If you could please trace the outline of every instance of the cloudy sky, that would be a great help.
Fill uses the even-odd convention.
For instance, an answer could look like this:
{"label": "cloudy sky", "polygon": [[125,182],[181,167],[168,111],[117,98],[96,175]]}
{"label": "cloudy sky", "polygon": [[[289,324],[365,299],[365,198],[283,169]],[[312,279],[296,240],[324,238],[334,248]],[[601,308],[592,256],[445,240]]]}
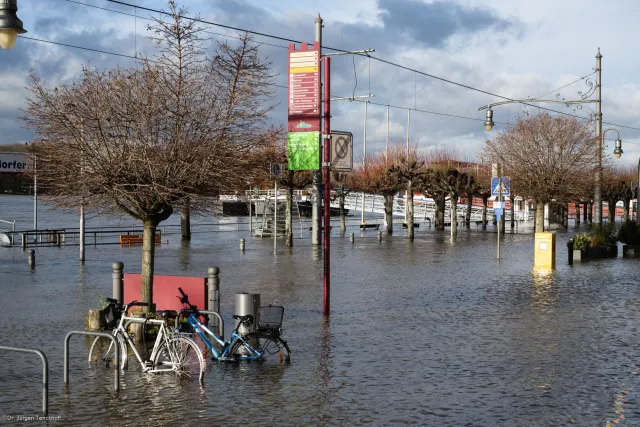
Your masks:
{"label": "cloudy sky", "polygon": [[[640,155],[640,129],[640,118],[635,113],[640,110],[637,71],[640,67],[640,57],[634,54],[633,41],[640,39],[640,28],[635,24],[640,12],[640,2],[633,0],[611,0],[606,4],[593,0],[376,0],[183,0],[180,4],[209,21],[290,39],[314,41],[314,19],[319,12],[324,20],[323,45],[346,50],[376,49],[373,56],[437,77],[502,96],[519,99],[535,97],[551,92],[546,98],[555,98],[559,87],[593,73],[598,47],[603,54],[603,121],[616,124],[624,142],[622,164],[636,164]],[[523,108],[517,104],[493,108],[497,126],[491,133],[483,130],[484,113],[477,108],[500,99],[493,96],[367,58],[348,56],[336,56],[332,63],[332,96],[341,97],[371,95],[367,118],[367,150],[383,150],[387,136],[386,105],[390,105],[390,141],[405,143],[407,135],[407,109],[411,109],[410,141],[426,151],[435,147],[454,147],[467,156],[474,157],[485,140],[506,126]],[[104,0],[19,0],[19,15],[28,31],[27,37],[131,56],[138,52],[153,56],[155,48],[146,40],[149,12],[132,8]],[[32,135],[23,128],[19,119],[26,97],[27,74],[31,68],[51,86],[74,81],[84,64],[101,68],[135,66],[134,59],[20,38],[13,51],[0,51],[0,144],[29,141]],[[364,103],[337,101],[332,104],[332,129],[353,132],[356,157],[363,155]],[[287,86],[287,41],[257,36],[263,55],[272,61],[277,84]],[[559,91],[559,95],[570,101],[589,90],[584,79]],[[278,107],[272,119],[278,124],[286,121],[286,89],[276,88]],[[233,43],[238,31],[208,25],[209,36]],[[155,9],[167,7],[163,0],[122,0],[127,3]],[[563,105],[546,104],[548,108],[574,114],[574,110]],[[612,152],[615,132],[607,132],[607,152]]]}

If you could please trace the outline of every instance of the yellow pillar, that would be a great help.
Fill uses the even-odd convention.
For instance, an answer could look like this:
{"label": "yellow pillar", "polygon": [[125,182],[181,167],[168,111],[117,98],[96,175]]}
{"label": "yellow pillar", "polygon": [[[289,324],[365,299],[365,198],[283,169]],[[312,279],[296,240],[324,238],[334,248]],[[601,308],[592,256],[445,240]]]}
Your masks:
{"label": "yellow pillar", "polygon": [[555,270],[556,248],[556,234],[548,232],[539,232],[535,233],[535,237],[534,268],[544,270]]}

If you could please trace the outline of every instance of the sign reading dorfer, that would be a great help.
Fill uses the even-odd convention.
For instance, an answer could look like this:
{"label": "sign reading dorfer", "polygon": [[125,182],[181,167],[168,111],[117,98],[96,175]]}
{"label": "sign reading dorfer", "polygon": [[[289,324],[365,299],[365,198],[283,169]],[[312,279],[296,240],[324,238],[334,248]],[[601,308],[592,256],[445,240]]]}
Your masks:
{"label": "sign reading dorfer", "polygon": [[24,172],[30,168],[29,162],[25,153],[19,152],[0,152],[0,173],[19,173]]}

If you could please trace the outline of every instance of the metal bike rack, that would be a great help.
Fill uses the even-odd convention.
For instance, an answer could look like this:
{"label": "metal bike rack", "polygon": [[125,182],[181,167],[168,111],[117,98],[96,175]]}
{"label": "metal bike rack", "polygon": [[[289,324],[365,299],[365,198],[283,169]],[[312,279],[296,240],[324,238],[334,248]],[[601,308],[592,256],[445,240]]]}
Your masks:
{"label": "metal bike rack", "polygon": [[48,415],[48,376],[49,372],[48,365],[48,361],[46,355],[41,351],[36,349],[20,348],[4,346],[0,346],[0,350],[12,351],[16,352],[29,353],[33,353],[39,355],[42,360],[43,364],[43,377],[42,400],[42,407],[43,415],[46,416]]}
{"label": "metal bike rack", "polygon": [[[214,315],[218,318],[220,327],[219,336],[223,338],[224,340],[224,321],[220,314],[218,312],[207,310],[198,310],[199,313],[204,314],[210,314]],[[183,312],[188,312],[191,310],[187,309],[182,309],[184,310],[181,310],[176,318],[175,323],[175,327],[178,328],[179,323],[179,319]],[[217,330],[216,333],[218,332]]]}
{"label": "metal bike rack", "polygon": [[116,368],[114,370],[114,390],[119,392],[120,366],[120,346],[115,336],[111,334],[104,332],[78,331],[71,331],[66,334],[64,342],[64,381],[65,387],[69,382],[69,340],[72,335],[82,335],[99,337],[103,337],[111,339],[115,346],[115,364]]}

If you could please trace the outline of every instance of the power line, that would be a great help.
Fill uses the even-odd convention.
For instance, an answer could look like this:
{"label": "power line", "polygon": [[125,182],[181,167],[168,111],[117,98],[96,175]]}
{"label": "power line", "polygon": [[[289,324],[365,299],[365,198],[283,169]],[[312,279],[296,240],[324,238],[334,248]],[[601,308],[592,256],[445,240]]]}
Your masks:
{"label": "power line", "polygon": [[[152,18],[149,18],[116,10],[89,4],[74,0],[65,0],[65,1],[79,5],[115,13],[136,18],[155,22]],[[201,32],[208,34],[220,36],[233,39],[242,40],[242,37],[213,32],[208,30],[204,30]],[[254,42],[255,44],[272,46],[284,49],[288,49],[288,46],[279,45],[265,42]]]}
{"label": "power line", "polygon": [[[403,69],[457,86],[488,95],[540,109],[551,112],[576,118],[582,120],[589,120],[584,117],[520,101],[457,82],[414,69],[406,66],[371,55],[367,54],[357,54],[355,55],[366,56],[383,63]],[[249,33],[264,37],[296,43],[302,43],[302,41],[292,39],[248,30],[191,17],[181,16],[183,18],[207,24]],[[152,12],[167,15],[171,15],[164,11],[140,6],[117,0],[107,0],[111,2]],[[640,131],[640,128],[616,124],[608,122],[602,122],[605,124]],[[322,46],[323,48],[339,52],[350,53],[342,49],[334,48],[327,46]]]}
{"label": "power line", "polygon": [[[137,57],[129,55],[106,51],[98,49],[90,48],[74,45],[41,39],[20,35],[19,36],[20,38],[44,43],[62,46],[82,50],[111,55],[137,60],[143,61],[144,60],[154,63],[161,63],[158,61]],[[266,85],[272,86],[280,88],[288,89],[288,86],[280,85],[273,83],[266,83]]]}

